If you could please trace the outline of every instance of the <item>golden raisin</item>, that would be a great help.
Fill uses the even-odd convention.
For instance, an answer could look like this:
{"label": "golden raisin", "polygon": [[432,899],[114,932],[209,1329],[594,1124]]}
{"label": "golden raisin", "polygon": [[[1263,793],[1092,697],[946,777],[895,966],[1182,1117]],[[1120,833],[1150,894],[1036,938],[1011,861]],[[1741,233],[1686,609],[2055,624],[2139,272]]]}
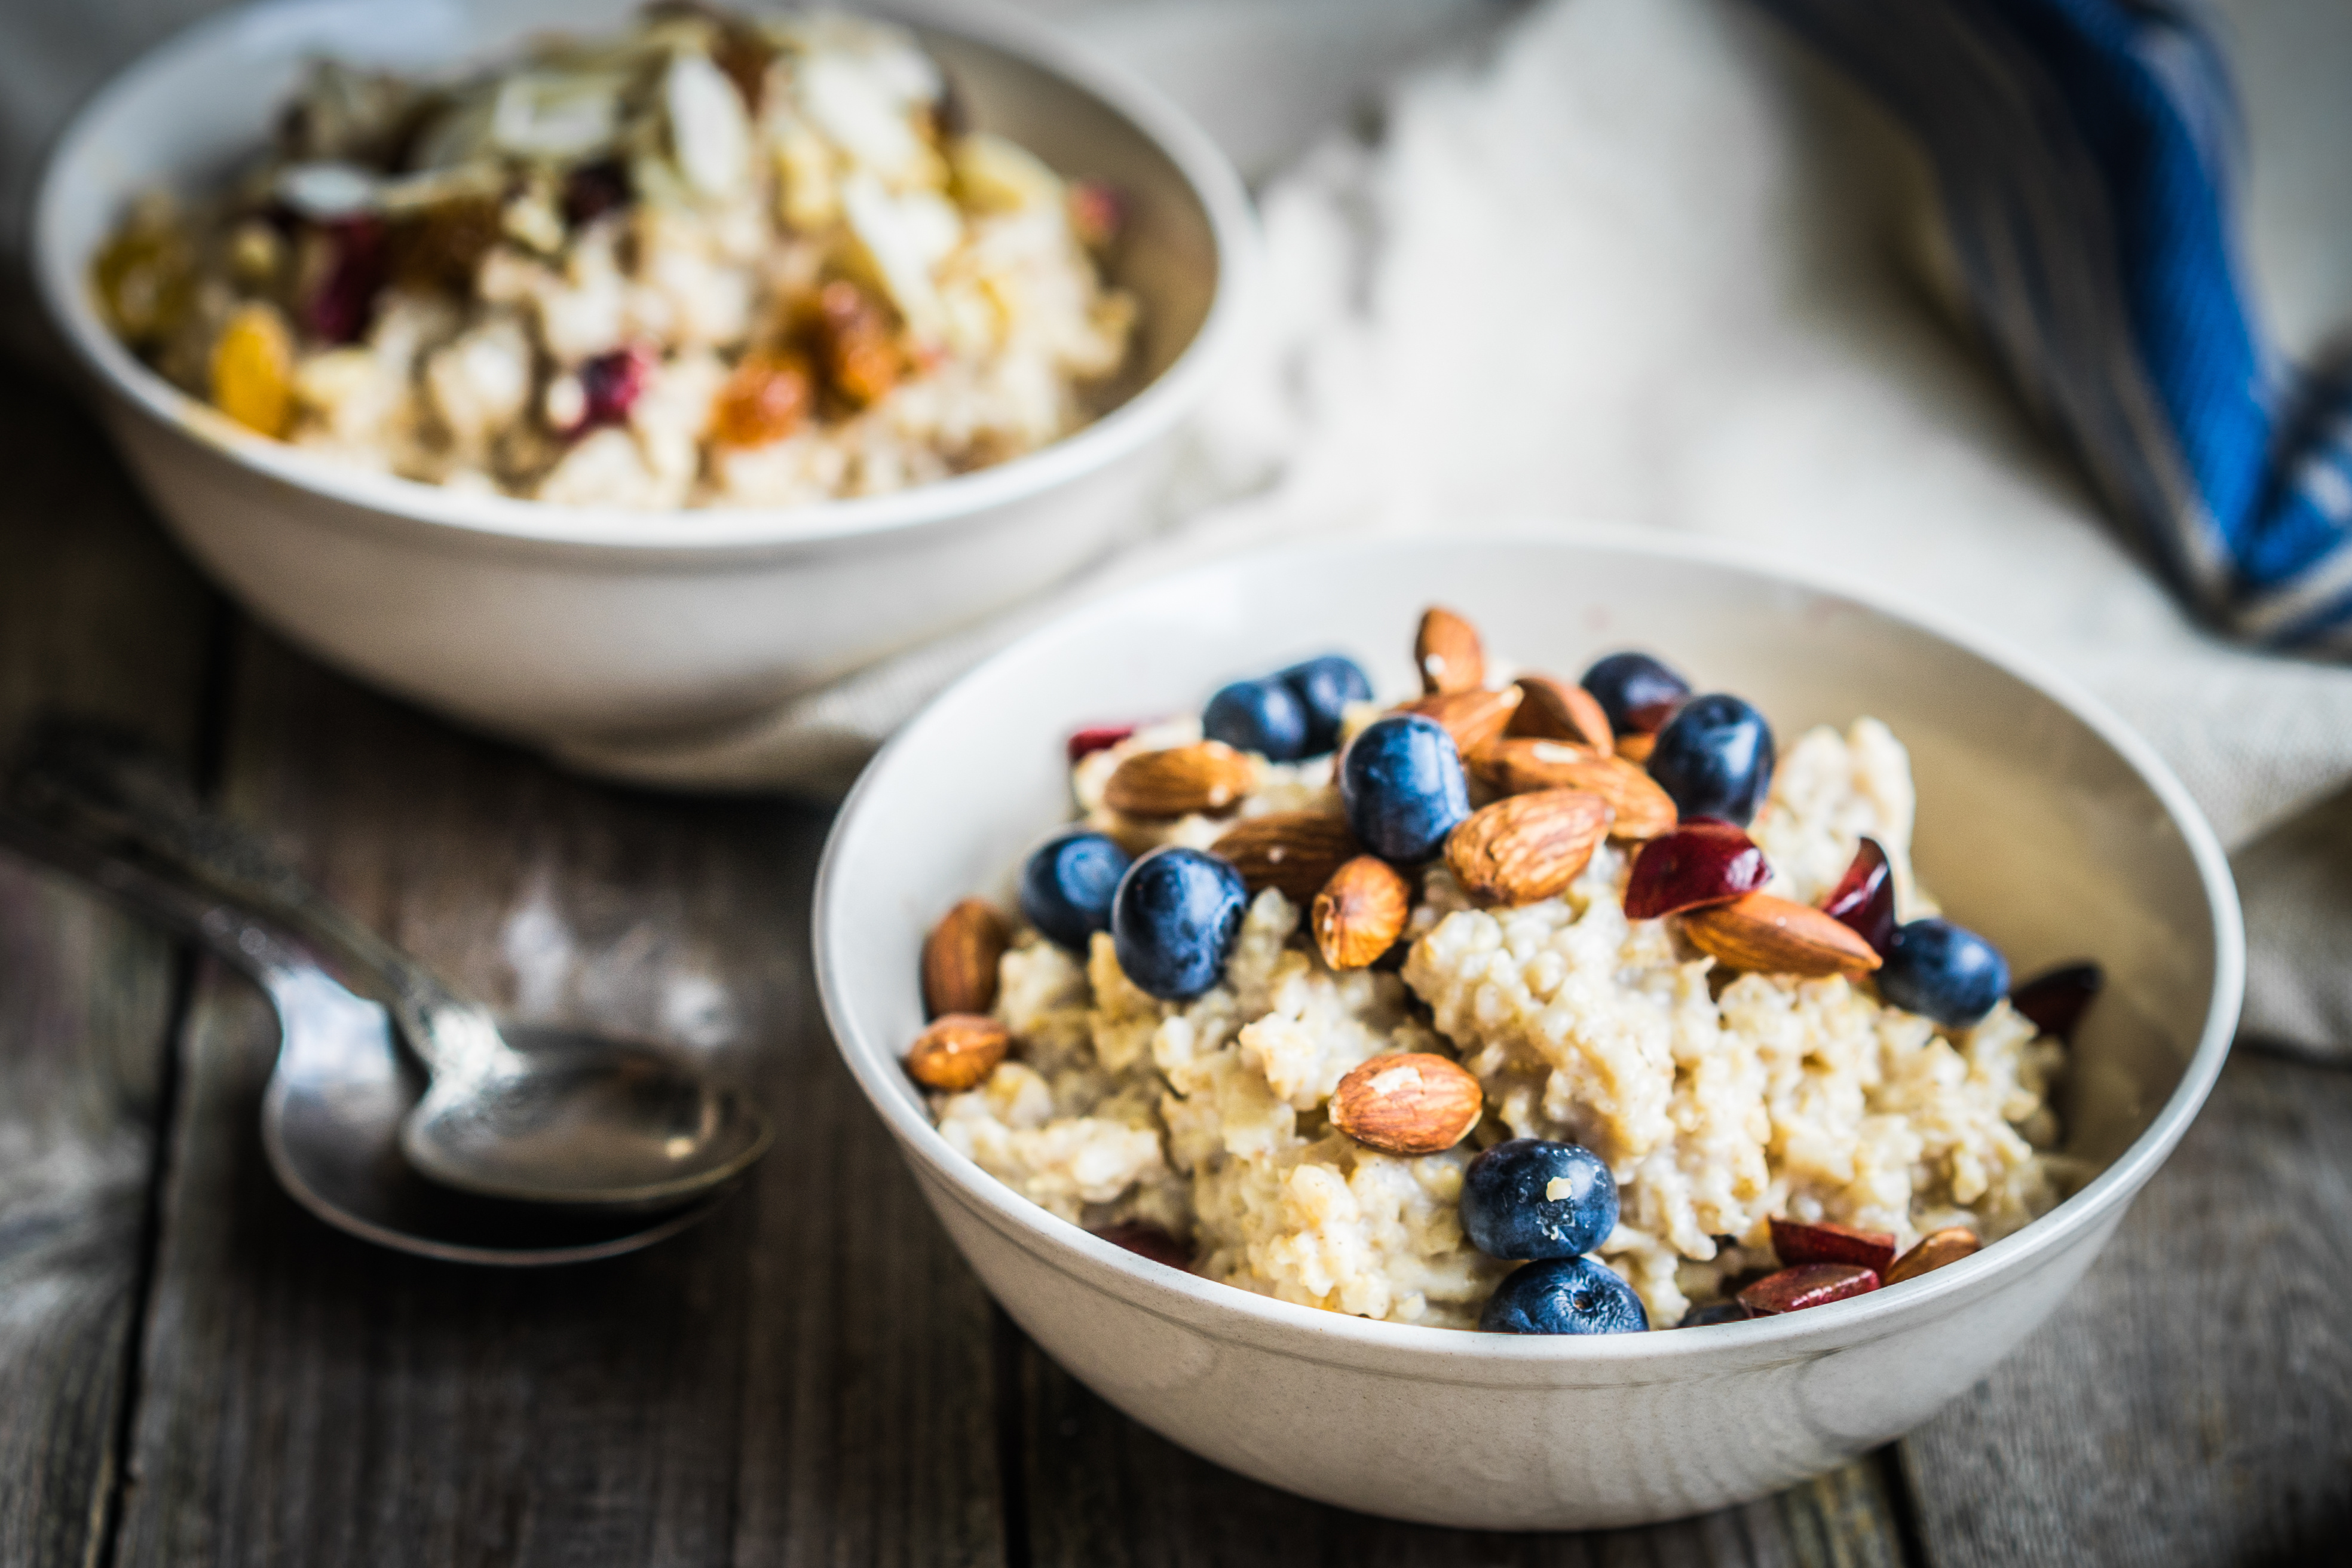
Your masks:
{"label": "golden raisin", "polygon": [[280,437],[288,426],[292,405],[293,343],[280,313],[267,304],[252,303],[236,310],[214,343],[210,363],[211,400],[227,416],[264,435]]}
{"label": "golden raisin", "polygon": [[192,266],[187,246],[177,231],[158,222],[127,227],[106,246],[93,265],[93,280],[104,312],[119,335],[136,347],[168,336],[184,317],[193,297]]}
{"label": "golden raisin", "polygon": [[714,400],[710,427],[711,440],[719,445],[742,448],[765,446],[791,435],[807,416],[813,399],[813,377],[807,363],[798,355],[754,350],[740,361]]}
{"label": "golden raisin", "polygon": [[837,279],[825,285],[817,297],[818,334],[830,383],[844,397],[859,405],[870,405],[890,392],[903,374],[905,365],[891,322],[882,306],[854,283]]}

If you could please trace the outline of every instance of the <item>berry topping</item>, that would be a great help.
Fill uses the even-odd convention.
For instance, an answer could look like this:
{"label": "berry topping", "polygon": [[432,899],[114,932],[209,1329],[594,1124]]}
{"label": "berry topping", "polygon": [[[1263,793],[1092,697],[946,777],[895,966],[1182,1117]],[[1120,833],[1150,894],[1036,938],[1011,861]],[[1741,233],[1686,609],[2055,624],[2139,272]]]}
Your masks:
{"label": "berry topping", "polygon": [[1342,760],[1340,785],[1349,823],[1360,842],[1386,860],[1410,864],[1426,860],[1440,851],[1453,828],[1469,816],[1467,784],[1455,743],[1442,724],[1420,715],[1403,714],[1377,721],[1354,739]]}
{"label": "berry topping", "polygon": [[1528,1263],[1503,1279],[1482,1312],[1479,1327],[1484,1331],[1530,1334],[1595,1334],[1648,1331],[1646,1311],[1633,1290],[1609,1268],[1586,1258],[1547,1258]]}
{"label": "berry topping", "polygon": [[1893,881],[1890,862],[1881,844],[1865,836],[1840,882],[1820,903],[1821,910],[1853,931],[1884,958],[1892,940],[1895,927]]}
{"label": "berry topping", "polygon": [[322,226],[325,260],[300,308],[301,324],[310,334],[337,345],[356,341],[365,330],[388,272],[387,234],[382,222],[371,216],[334,221]]}
{"label": "berry topping", "polygon": [[1771,729],[1759,712],[1743,700],[1726,694],[1711,694],[1688,700],[1659,734],[1647,765],[1651,776],[1674,801],[1682,816],[1716,816],[1743,827],[1753,818],[1768,795],[1776,761]]}
{"label": "berry topping", "polygon": [[1742,1289],[1737,1301],[1759,1317],[1810,1309],[1879,1289],[1881,1277],[1872,1268],[1848,1264],[1815,1263],[1783,1268]]}
{"label": "berry topping", "polygon": [[1775,1216],[1769,1220],[1774,1252],[1783,1266],[1820,1263],[1853,1264],[1883,1273],[1895,1259],[1895,1238],[1892,1234],[1860,1229],[1825,1222],[1807,1223]]}
{"label": "berry topping", "polygon": [[1591,1252],[1615,1227],[1619,1213],[1618,1189],[1605,1163],[1585,1148],[1570,1143],[1520,1138],[1499,1143],[1476,1156],[1465,1173],[1459,1214],[1465,1237],[1482,1252],[1504,1259],[1568,1258]]}
{"label": "berry topping", "polygon": [[2098,963],[2084,962],[2053,969],[2018,985],[2011,994],[2011,1004],[2043,1034],[2071,1044],[2083,1014],[2104,987],[2104,973]]}
{"label": "berry topping", "polygon": [[641,346],[632,346],[593,357],[582,365],[578,374],[585,396],[581,429],[625,423],[632,407],[649,385],[657,363],[655,353]]}
{"label": "berry topping", "polygon": [[1344,656],[1328,655],[1299,663],[1277,672],[1274,679],[1286,684],[1298,699],[1307,716],[1306,756],[1319,755],[1336,748],[1345,707],[1351,702],[1370,701],[1372,694],[1370,683],[1361,668]]}
{"label": "berry topping", "polygon": [[1129,1221],[1091,1232],[1096,1236],[1132,1253],[1180,1270],[1190,1270],[1192,1251],[1186,1245],[1160,1226],[1142,1221]]}
{"label": "berry topping", "polygon": [[626,166],[617,159],[607,159],[573,167],[565,176],[560,199],[566,224],[577,228],[629,202],[631,191]]}
{"label": "berry topping", "polygon": [[1024,917],[1051,941],[1084,955],[1093,932],[1108,929],[1114,893],[1129,865],[1129,857],[1108,836],[1078,829],[1056,836],[1036,849],[1025,862],[1021,878],[1020,904]]}
{"label": "berry topping", "polygon": [[1291,686],[1278,679],[1234,681],[1213,695],[1202,714],[1203,734],[1240,751],[1257,752],[1275,762],[1291,762],[1307,754],[1309,722],[1305,707]]}
{"label": "berry topping", "polygon": [[1692,1307],[1676,1326],[1684,1329],[1747,1321],[1755,1314],[1735,1300]]}
{"label": "berry topping", "polygon": [[1761,851],[1740,827],[1714,817],[1696,817],[1684,820],[1676,829],[1643,846],[1634,861],[1624,896],[1623,910],[1630,919],[1647,920],[1727,901],[1762,888],[1771,875]]}
{"label": "berry topping", "polygon": [[1209,989],[1220,978],[1249,900],[1241,874],[1227,862],[1199,850],[1165,846],[1139,858],[1120,879],[1112,903],[1110,924],[1119,966],[1130,981],[1148,994],[1164,1000],[1188,1000]]}
{"label": "berry topping", "polygon": [[1894,1005],[1953,1027],[1966,1027],[1979,1022],[2006,994],[2009,984],[2008,965],[1997,949],[1978,934],[1939,918],[1906,922],[1895,930],[1876,978],[1882,996]]}
{"label": "berry topping", "polygon": [[1654,734],[1664,728],[1692,692],[1689,684],[1665,665],[1648,655],[1628,651],[1604,657],[1587,670],[1580,684],[1598,700],[1617,734],[1636,733]]}
{"label": "berry topping", "polygon": [[1108,749],[1129,738],[1139,726],[1134,723],[1088,726],[1073,732],[1066,742],[1068,761],[1074,764],[1093,752]]}

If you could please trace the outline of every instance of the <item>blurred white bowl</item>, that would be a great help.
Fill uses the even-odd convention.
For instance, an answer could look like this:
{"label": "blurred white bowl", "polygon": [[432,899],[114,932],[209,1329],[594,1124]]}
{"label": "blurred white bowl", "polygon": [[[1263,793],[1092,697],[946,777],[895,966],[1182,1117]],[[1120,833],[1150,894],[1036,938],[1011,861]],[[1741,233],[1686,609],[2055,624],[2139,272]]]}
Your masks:
{"label": "blurred white bowl", "polygon": [[[1553,531],[1536,536],[1323,546],[1257,554],[1124,593],[1068,616],[992,659],[938,699],[871,764],[834,829],[816,892],[815,945],[824,1005],[845,1056],[961,1252],[1017,1321],[1056,1361],[1128,1414],[1195,1451],[1267,1483],[1372,1513],[1483,1529],[1585,1528],[1665,1519],[1761,1496],[1900,1435],[1979,1379],[2046,1315],[2084,1271],[2194,1116],[2228,1052],[2244,968],[2239,910],[2222,852],[2183,790],[2147,748],[2091,699],[2011,653],[1715,543],[1627,532]],[[1916,863],[1948,910],[2000,944],[2020,973],[2085,955],[2105,965],[2109,988],[2088,1015],[2061,1100],[2069,1151],[2105,1168],[2048,1215],[1969,1259],[1913,1281],[1801,1313],[1725,1326],[1589,1339],[1487,1335],[1369,1321],[1265,1299],[1150,1263],[1046,1214],[953,1151],[931,1126],[898,1058],[922,1025],[917,957],[928,923],[971,889],[1002,887],[1022,851],[1070,810],[1062,741],[1084,721],[1193,709],[1221,682],[1338,647],[1365,659],[1380,689],[1411,689],[1410,628],[1433,600],[1471,615],[1496,649],[1536,668],[1574,674],[1602,652],[1636,645],[1759,703],[1782,736],[1872,713],[1908,744],[1918,784]]]}
{"label": "blurred white bowl", "polygon": [[320,55],[417,71],[495,54],[536,31],[619,27],[636,0],[293,0],[232,12],[188,30],[127,69],[82,110],[52,153],[35,210],[34,266],[47,306],[99,385],[103,415],[149,496],[188,549],[258,616],[322,658],[450,715],[529,740],[602,739],[690,727],[739,716],[937,632],[982,619],[1084,564],[1135,518],[1171,458],[1174,427],[1200,402],[1234,343],[1255,267],[1255,237],[1245,192],[1203,133],[1140,83],[1081,56],[1039,25],[982,5],[898,0],[874,9],[909,25],[950,71],[977,126],[1011,135],[1063,174],[1109,181],[1131,202],[1115,279],[1140,298],[1141,389],[1103,419],[1050,447],[989,469],[898,493],[803,507],[648,512],[462,494],[340,466],[247,431],[154,374],[111,336],[87,284],[89,263],[136,194],[152,187],[203,190],[257,150],[306,61]]}

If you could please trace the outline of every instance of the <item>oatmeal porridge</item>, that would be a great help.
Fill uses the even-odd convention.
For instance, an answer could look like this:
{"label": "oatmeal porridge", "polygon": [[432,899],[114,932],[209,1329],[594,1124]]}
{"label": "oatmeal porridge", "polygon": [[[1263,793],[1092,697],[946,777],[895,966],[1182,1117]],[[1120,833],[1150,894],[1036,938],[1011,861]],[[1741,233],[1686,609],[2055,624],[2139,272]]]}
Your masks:
{"label": "oatmeal porridge", "polygon": [[1402,1322],[1544,1333],[1709,1323],[1813,1306],[1910,1278],[2000,1238],[2048,1210],[2071,1181],[2048,1095],[2067,1054],[1988,942],[1942,918],[1909,867],[1915,792],[1901,740],[1866,715],[1777,747],[1765,719],[1736,697],[1698,694],[1645,655],[1604,658],[1576,686],[1531,673],[1491,687],[1475,629],[1433,610],[1415,647],[1424,694],[1384,709],[1351,662],[1329,658],[1218,692],[1200,716],[1073,738],[1075,821],[1022,868],[1019,921],[969,900],[933,931],[922,965],[933,1023],[908,1058],[945,1139],[986,1171],[1056,1215],[1213,1280],[1309,1307]]}
{"label": "oatmeal porridge", "polygon": [[1062,437],[1102,411],[1127,355],[1136,305],[1100,277],[1122,216],[1117,192],[1062,177],[1013,141],[965,127],[951,82],[909,35],[874,21],[809,12],[757,19],[673,5],[653,7],[623,37],[541,40],[520,60],[463,80],[426,82],[319,62],[285,111],[274,150],[217,196],[184,206],[158,193],[138,205],[94,263],[91,282],[111,329],[162,374],[245,426],[339,461],[424,482],[557,502],[629,506],[780,505],[888,491],[1005,460]]}

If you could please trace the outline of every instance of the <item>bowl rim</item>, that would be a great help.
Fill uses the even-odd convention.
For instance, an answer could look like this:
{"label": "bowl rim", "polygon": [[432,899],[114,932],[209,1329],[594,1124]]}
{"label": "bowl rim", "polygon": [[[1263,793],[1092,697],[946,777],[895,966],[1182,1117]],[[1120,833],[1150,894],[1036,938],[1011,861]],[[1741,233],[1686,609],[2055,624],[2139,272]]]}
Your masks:
{"label": "bowl rim", "polygon": [[[650,509],[563,504],[461,491],[343,465],[243,428],[146,366],[100,321],[86,281],[89,256],[66,254],[61,214],[106,125],[185,58],[224,51],[250,33],[281,30],[289,16],[356,10],[354,0],[256,0],[181,29],[111,77],[77,110],[46,156],[32,210],[32,267],[42,306],[83,367],[108,392],[156,423],[251,472],[389,520],[483,540],[662,554],[904,536],[1022,501],[1110,466],[1161,436],[1195,407],[1240,343],[1261,288],[1262,247],[1250,199],[1234,165],[1202,128],[1153,86],[1052,27],[992,0],[845,0],[845,7],[971,41],[1031,65],[1090,97],[1128,123],[1173,166],[1206,218],[1218,271],[1208,311],[1175,361],[1107,415],[1043,447],[998,465],[890,493],[794,505]],[[750,0],[752,9],[773,9],[773,0]]]}
{"label": "bowl rim", "polygon": [[[2176,1146],[2209,1094],[2231,1047],[2242,997],[2245,964],[2242,915],[2225,853],[2192,797],[2155,750],[2099,699],[2039,658],[1972,624],[1835,573],[1786,563],[1764,546],[1627,525],[1513,521],[1449,531],[1368,541],[1313,540],[1248,551],[1124,588],[1055,617],[998,651],[936,696],[878,752],[842,805],[824,847],[813,896],[812,942],[820,999],[836,1050],[907,1155],[1043,1264],[1094,1289],[1105,1286],[1072,1267],[1073,1256],[1120,1278],[1119,1299],[1166,1319],[1171,1313],[1145,1303],[1154,1294],[1187,1299],[1186,1327],[1214,1334],[1202,1313],[1286,1338],[1281,1352],[1307,1360],[1423,1355],[1522,1366],[1595,1365],[1741,1351],[1799,1350],[1798,1341],[1859,1341],[1891,1327],[1886,1319],[1990,1283],[1995,1274],[2025,1273],[2120,1211]],[[1911,1280],[1806,1311],[1693,1330],[1604,1336],[1522,1336],[1375,1321],[1275,1300],[1149,1261],[1055,1216],[957,1152],[877,1066],[889,1052],[852,1052],[843,997],[853,988],[832,939],[832,910],[852,895],[840,870],[845,845],[882,774],[918,741],[925,721],[999,666],[1026,657],[1033,647],[1117,621],[1132,600],[1244,570],[1292,582],[1329,556],[1449,550],[1485,544],[1540,545],[1635,554],[1739,569],[1851,602],[1958,647],[2056,700],[2114,750],[2156,797],[2182,836],[2200,877],[2213,935],[2213,982],[2205,1017],[2179,1083],[2140,1134],[2098,1174],[2041,1217],[1966,1259]],[[1327,1357],[1288,1341],[1301,1331],[1327,1342]]]}

